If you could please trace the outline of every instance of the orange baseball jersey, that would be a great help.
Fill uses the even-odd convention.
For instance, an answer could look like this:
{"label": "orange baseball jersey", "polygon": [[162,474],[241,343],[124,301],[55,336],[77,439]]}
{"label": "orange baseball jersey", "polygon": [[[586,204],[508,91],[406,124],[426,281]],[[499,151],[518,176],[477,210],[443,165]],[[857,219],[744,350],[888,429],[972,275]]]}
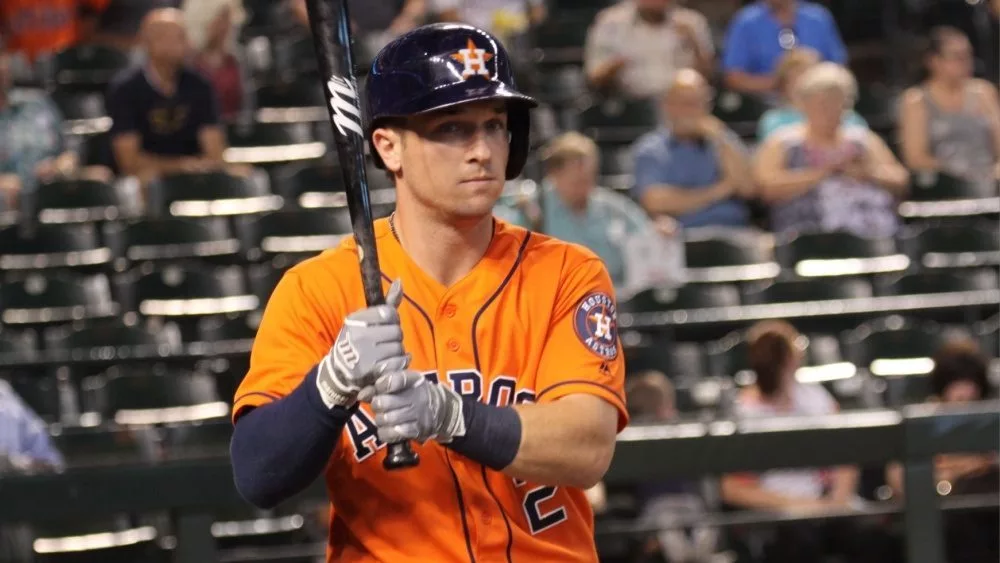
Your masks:
{"label": "orange baseball jersey", "polygon": [[24,53],[31,60],[44,53],[57,52],[75,43],[79,38],[79,24],[81,16],[86,12],[98,13],[107,7],[109,0],[1,0],[0,5],[0,25],[5,45],[8,49]]}
{"label": "orange baseball jersey", "polygon": [[[584,393],[597,396],[617,407],[619,431],[626,425],[628,417],[623,397],[624,363],[617,335],[615,303],[611,281],[601,261],[588,250],[495,220],[495,235],[485,255],[472,272],[448,289],[421,271],[404,252],[385,220],[378,220],[374,227],[385,287],[400,277],[405,295],[400,311],[405,348],[412,356],[411,366],[439,384],[452,385],[457,392],[497,406],[528,402],[546,403],[570,394]],[[521,482],[475,462],[432,441],[413,445],[421,460],[418,468],[388,473],[381,467],[386,445],[380,442],[369,406],[364,404],[347,424],[328,465],[325,476],[331,502],[328,562],[595,562],[592,512],[581,490]],[[233,416],[235,421],[246,408],[265,404],[291,392],[332,346],[345,316],[365,306],[354,237],[348,237],[337,247],[294,267],[283,277],[268,302],[253,346],[249,371],[236,394]]]}

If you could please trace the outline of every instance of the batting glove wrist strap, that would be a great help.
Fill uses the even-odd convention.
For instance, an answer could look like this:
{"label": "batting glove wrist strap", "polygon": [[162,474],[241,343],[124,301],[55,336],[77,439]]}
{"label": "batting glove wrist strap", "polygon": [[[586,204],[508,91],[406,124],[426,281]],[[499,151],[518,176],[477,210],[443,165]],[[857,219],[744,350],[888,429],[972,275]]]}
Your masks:
{"label": "batting glove wrist strap", "polygon": [[446,445],[451,449],[494,470],[502,470],[511,464],[516,457],[520,447],[522,435],[522,423],[519,413],[512,407],[497,407],[468,398],[462,398],[465,434],[457,437]]}

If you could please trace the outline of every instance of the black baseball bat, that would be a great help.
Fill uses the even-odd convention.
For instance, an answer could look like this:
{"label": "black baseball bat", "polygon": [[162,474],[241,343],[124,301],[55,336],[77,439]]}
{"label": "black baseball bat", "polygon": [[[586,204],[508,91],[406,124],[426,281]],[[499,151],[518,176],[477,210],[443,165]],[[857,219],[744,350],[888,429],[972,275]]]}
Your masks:
{"label": "black baseball bat", "polygon": [[[385,303],[373,225],[373,218],[365,162],[365,137],[361,106],[355,77],[349,14],[346,0],[307,0],[307,8],[315,51],[322,79],[326,81],[324,89],[340,164],[344,177],[347,202],[359,254],[361,275],[367,304],[373,306]],[[414,466],[419,463],[419,458],[407,442],[388,444],[388,451],[383,463],[386,470],[393,470]]]}

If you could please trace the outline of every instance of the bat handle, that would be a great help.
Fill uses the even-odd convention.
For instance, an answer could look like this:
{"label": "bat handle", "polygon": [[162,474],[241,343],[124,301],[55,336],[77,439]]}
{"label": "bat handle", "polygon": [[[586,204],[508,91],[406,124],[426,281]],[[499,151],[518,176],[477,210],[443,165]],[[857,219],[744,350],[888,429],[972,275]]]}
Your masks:
{"label": "bat handle", "polygon": [[408,441],[389,444],[387,454],[383,461],[383,466],[385,470],[392,471],[413,467],[419,465],[419,457],[412,449]]}

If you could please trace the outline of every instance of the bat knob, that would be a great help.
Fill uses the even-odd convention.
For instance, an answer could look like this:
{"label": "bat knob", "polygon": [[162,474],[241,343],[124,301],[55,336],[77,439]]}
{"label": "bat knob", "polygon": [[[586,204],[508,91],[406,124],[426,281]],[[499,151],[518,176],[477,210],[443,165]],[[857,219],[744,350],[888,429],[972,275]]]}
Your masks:
{"label": "bat knob", "polygon": [[389,444],[387,454],[383,461],[383,465],[384,469],[391,471],[413,467],[419,465],[419,457],[412,449],[409,442],[402,442],[398,443]]}

